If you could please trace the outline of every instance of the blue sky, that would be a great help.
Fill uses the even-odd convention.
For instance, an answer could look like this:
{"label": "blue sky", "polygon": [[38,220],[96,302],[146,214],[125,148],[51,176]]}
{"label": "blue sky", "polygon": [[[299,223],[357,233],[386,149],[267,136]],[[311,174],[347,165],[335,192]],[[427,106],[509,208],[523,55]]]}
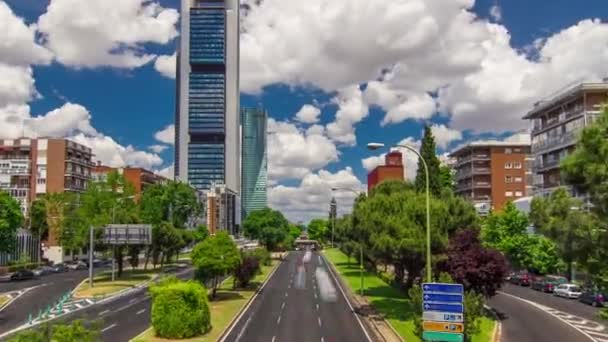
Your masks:
{"label": "blue sky", "polygon": [[[285,145],[295,137],[303,137],[304,151],[311,151],[329,144],[337,150],[335,155],[303,155],[301,160],[283,159],[281,151],[299,152],[298,148],[269,151],[270,167],[277,166],[269,194],[272,205],[286,211],[293,220],[304,220],[326,212],[327,184],[363,188],[367,172],[363,160],[369,157],[368,168],[378,163],[379,155],[368,152],[363,146],[372,139],[392,144],[406,139],[415,144],[420,137],[424,122],[441,125],[444,143],[437,153],[444,153],[460,143],[479,138],[505,138],[528,125],[518,120],[533,101],[568,83],[581,79],[597,79],[608,74],[608,44],[607,31],[608,3],[604,0],[586,0],[584,6],[574,6],[571,0],[477,0],[457,0],[440,12],[431,5],[423,8],[420,0],[378,1],[372,6],[354,0],[332,19],[319,18],[300,5],[268,0],[253,6],[253,0],[243,0],[254,8],[242,20],[247,32],[242,36],[241,66],[243,91],[241,102],[242,106],[263,105],[276,122],[286,122],[285,126],[277,127],[277,143]],[[103,2],[96,0],[5,0],[17,22],[21,20],[36,36],[27,43],[43,46],[53,55],[29,61],[27,50],[23,51],[24,64],[1,59],[19,49],[0,50],[0,62],[13,67],[30,65],[38,95],[3,101],[0,86],[0,105],[30,105],[29,117],[43,116],[68,102],[82,106],[91,115],[69,128],[54,131],[71,137],[83,132],[82,125],[93,127],[85,135],[98,137],[88,140],[94,145],[102,139],[112,139],[117,145],[100,147],[99,156],[109,162],[137,164],[161,171],[173,163],[173,147],[154,138],[156,133],[174,122],[175,81],[155,68],[155,56],[170,55],[175,51],[178,27],[168,8],[178,9],[178,0],[162,0],[150,14],[126,11],[119,18],[126,25],[130,15],[141,19],[140,26],[124,33],[129,39],[84,31],[77,36],[79,3]],[[155,55],[147,62],[105,62],[104,52],[85,47],[76,55],[65,42],[79,40],[97,46],[96,39],[103,39],[119,53],[125,49],[137,55]],[[96,10],[101,18],[109,18],[113,3],[128,3],[132,6],[144,8],[158,2],[137,0],[105,0]],[[316,123],[297,122],[294,115],[307,103],[322,111]],[[109,30],[89,12],[87,30]],[[376,17],[378,32],[366,21],[365,11],[382,15]],[[352,195],[338,194],[343,212],[347,211]],[[341,6],[339,1],[310,0],[320,6]],[[0,121],[0,132],[10,132],[14,127]],[[149,147],[153,145],[168,146],[157,155]],[[49,21],[31,27],[47,12]],[[605,54],[584,52],[592,46]],[[362,85],[359,91],[345,91],[356,84]],[[371,44],[368,50],[359,48],[356,44]],[[314,124],[316,133],[304,133]],[[382,79],[380,69],[388,70],[387,76]],[[391,13],[403,14],[403,18],[392,18]],[[346,136],[354,132],[356,143]],[[600,19],[583,24],[582,19]],[[470,20],[462,19],[463,10]],[[112,23],[119,31],[121,23]],[[501,88],[497,94],[489,88]],[[155,24],[147,27],[150,17]],[[296,163],[298,170],[288,168]]]}

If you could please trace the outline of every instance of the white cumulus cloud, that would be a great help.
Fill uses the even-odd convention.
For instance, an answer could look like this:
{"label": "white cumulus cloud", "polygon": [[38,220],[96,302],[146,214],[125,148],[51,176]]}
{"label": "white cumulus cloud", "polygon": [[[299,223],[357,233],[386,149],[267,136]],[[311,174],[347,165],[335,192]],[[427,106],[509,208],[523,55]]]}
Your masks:
{"label": "white cumulus cloud", "polygon": [[164,55],[158,56],[155,61],[154,68],[160,73],[164,76],[172,79],[176,79],[176,53],[170,55]]}
{"label": "white cumulus cloud", "polygon": [[489,13],[492,19],[494,19],[494,21],[498,22],[502,21],[502,11],[501,7],[497,5],[493,5],[490,9]]}
{"label": "white cumulus cloud", "polygon": [[71,0],[51,0],[45,13],[41,15],[37,23],[39,32],[43,35],[46,47],[53,51],[57,60],[63,64],[75,67],[91,67],[106,66],[124,68],[133,68],[141,66],[153,60],[156,56],[145,51],[144,44],[149,43],[166,44],[177,35],[176,24],[180,18],[176,9],[165,9],[156,2],[148,0],[113,0],[93,1]]}
{"label": "white cumulus cloud", "polygon": [[167,149],[168,149],[168,146],[166,145],[160,145],[157,144],[149,146],[149,149],[155,153],[161,153]]}
{"label": "white cumulus cloud", "polygon": [[319,116],[321,113],[320,109],[314,106],[309,104],[305,104],[296,114],[295,117],[297,121],[305,123],[315,123],[319,121]]}
{"label": "white cumulus cloud", "polygon": [[452,129],[442,124],[434,124],[430,127],[436,143],[437,147],[443,149],[447,148],[450,143],[454,141],[462,140],[462,134],[460,131]]}
{"label": "white cumulus cloud", "polygon": [[356,144],[355,125],[368,116],[369,112],[369,108],[363,97],[363,93],[358,85],[353,85],[339,90],[337,96],[332,100],[340,107],[336,113],[334,122],[328,124],[326,128],[330,138],[337,142],[352,146]]}
{"label": "white cumulus cloud", "polygon": [[166,144],[171,144],[172,146],[175,142],[175,127],[172,123],[160,131],[156,132],[154,136],[156,140]]}

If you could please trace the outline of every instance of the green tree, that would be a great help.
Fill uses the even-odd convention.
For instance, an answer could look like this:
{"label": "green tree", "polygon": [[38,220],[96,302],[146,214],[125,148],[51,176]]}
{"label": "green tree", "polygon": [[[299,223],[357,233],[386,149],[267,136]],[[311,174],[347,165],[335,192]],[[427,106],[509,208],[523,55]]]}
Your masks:
{"label": "green tree", "polygon": [[23,214],[22,214],[19,202],[14,199],[7,193],[3,191],[0,191],[0,252],[8,253],[12,251],[14,245],[16,240],[16,233],[18,228],[22,227],[24,220]]}
{"label": "green tree", "polygon": [[441,165],[439,170],[440,178],[440,185],[443,190],[448,190],[453,193],[454,181],[454,173],[453,169],[448,166],[444,165]]}
{"label": "green tree", "polygon": [[43,200],[39,198],[33,201],[30,210],[30,222],[29,224],[31,232],[35,235],[41,237],[41,239],[45,239],[48,232],[48,226],[46,220],[46,212],[45,205]]}
{"label": "green tree", "polygon": [[235,243],[226,232],[220,232],[215,235],[208,238],[196,245],[191,254],[193,265],[197,268],[196,277],[204,282],[210,281],[214,298],[222,277],[233,272],[241,261],[241,255]]}
{"label": "green tree", "polygon": [[312,240],[316,240],[320,243],[324,243],[328,241],[328,237],[331,238],[331,230],[328,220],[318,218],[311,220],[307,227],[308,238]]}
{"label": "green tree", "polygon": [[198,243],[204,241],[208,236],[209,238],[209,231],[206,225],[202,224],[201,224],[196,227],[196,228],[193,234],[193,241],[194,243]]}
{"label": "green tree", "polygon": [[594,219],[592,215],[582,210],[582,203],[576,199],[572,198],[564,188],[560,188],[552,193],[548,199],[534,199],[531,206],[530,218],[536,229],[539,233],[551,239],[557,245],[560,256],[566,264],[568,276],[572,274],[572,264],[577,261],[586,264],[593,248],[589,248],[588,237],[597,226],[598,222]]}
{"label": "green tree", "polygon": [[[438,196],[441,194],[442,188],[442,179],[440,169],[440,162],[436,154],[436,146],[433,134],[430,126],[427,124],[424,128],[424,135],[421,144],[420,153],[426,162],[428,167],[429,177],[429,189],[432,194]],[[418,167],[415,181],[415,185],[418,192],[426,192],[426,180],[425,172],[422,160],[418,160]]]}
{"label": "green tree", "polygon": [[269,250],[271,251],[275,249],[279,243],[283,242],[288,234],[289,228],[289,224],[286,218],[282,214],[281,212],[267,208],[251,212],[243,222],[244,232],[245,236],[252,239],[256,239]]}

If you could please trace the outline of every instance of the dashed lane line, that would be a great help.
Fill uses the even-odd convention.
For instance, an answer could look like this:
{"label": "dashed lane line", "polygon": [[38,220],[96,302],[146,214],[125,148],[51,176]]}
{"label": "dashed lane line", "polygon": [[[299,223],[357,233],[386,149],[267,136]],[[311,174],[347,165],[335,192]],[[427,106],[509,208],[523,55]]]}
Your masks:
{"label": "dashed lane line", "polygon": [[99,315],[102,316],[107,313],[111,311],[109,310],[105,310],[101,312],[100,311]]}
{"label": "dashed lane line", "polygon": [[322,327],[322,322],[320,317],[318,317],[318,323],[319,327]]}
{"label": "dashed lane line", "polygon": [[110,325],[101,330],[102,333],[111,329],[117,326],[117,325],[118,324],[114,323]]}
{"label": "dashed lane line", "polygon": [[147,309],[142,309],[138,311],[137,310],[136,315],[139,315],[145,312],[146,310]]}
{"label": "dashed lane line", "polygon": [[281,320],[281,315],[279,315],[276,323],[278,324],[276,325],[279,325]]}

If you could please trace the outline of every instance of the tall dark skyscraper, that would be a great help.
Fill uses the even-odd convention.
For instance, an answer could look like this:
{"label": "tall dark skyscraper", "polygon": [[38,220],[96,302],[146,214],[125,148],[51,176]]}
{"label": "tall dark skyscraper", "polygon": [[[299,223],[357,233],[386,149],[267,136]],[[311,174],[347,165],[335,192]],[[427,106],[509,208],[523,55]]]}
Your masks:
{"label": "tall dark skyscraper", "polygon": [[242,128],[241,135],[242,139],[241,144],[242,152],[241,156],[242,166],[242,191],[241,195],[242,205],[242,219],[246,218],[247,215],[253,211],[261,209],[267,206],[267,141],[266,137],[267,133],[267,115],[266,111],[260,108],[244,108],[241,112],[241,122]]}
{"label": "tall dark skyscraper", "polygon": [[239,0],[181,0],[181,36],[178,63],[177,82],[176,147],[175,175],[177,179],[186,182],[201,190],[209,190],[216,184],[223,184],[232,191],[240,194],[239,127]]}

